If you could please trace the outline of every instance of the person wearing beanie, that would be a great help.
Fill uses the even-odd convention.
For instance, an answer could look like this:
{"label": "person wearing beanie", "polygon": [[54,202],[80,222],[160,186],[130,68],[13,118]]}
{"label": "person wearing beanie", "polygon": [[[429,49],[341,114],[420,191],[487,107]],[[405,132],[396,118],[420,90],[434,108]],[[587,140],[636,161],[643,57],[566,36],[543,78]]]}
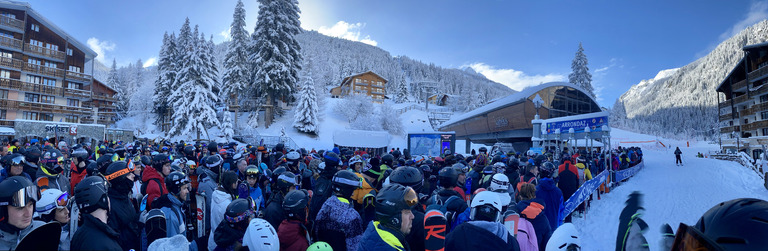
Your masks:
{"label": "person wearing beanie", "polygon": [[153,207],[153,201],[169,192],[165,185],[165,177],[171,173],[171,158],[165,154],[158,154],[153,156],[152,165],[145,170],[143,174],[142,181],[146,187],[145,191],[147,196],[147,209],[158,208],[160,207]]}
{"label": "person wearing beanie", "polygon": [[113,229],[120,233],[119,243],[123,250],[128,250],[132,249],[136,250],[140,249],[140,245],[139,215],[133,202],[131,199],[130,194],[134,184],[135,176],[133,172],[136,168],[133,162],[117,161],[109,165],[105,174],[105,177],[110,184],[110,188],[108,194],[112,208],[109,213],[108,225]]}
{"label": "person wearing beanie", "polygon": [[81,181],[75,188],[75,201],[79,208],[82,224],[73,235],[71,245],[71,250],[113,250],[117,251],[122,249],[118,241],[119,235],[114,229],[107,225],[110,205],[107,188],[107,181],[99,176],[90,176]]}
{"label": "person wearing beanie", "polygon": [[208,238],[208,246],[209,250],[213,250],[217,247],[214,238],[214,233],[219,225],[224,219],[226,208],[232,201],[236,199],[238,180],[237,174],[232,171],[224,171],[221,175],[221,182],[216,190],[213,192],[211,202],[212,200],[210,222],[212,234],[211,232]]}
{"label": "person wearing beanie", "polygon": [[14,176],[4,180],[0,184],[0,250],[13,250],[21,239],[28,234],[34,229],[44,224],[40,221],[32,220],[33,215],[38,197],[37,187],[30,181],[21,176]]}

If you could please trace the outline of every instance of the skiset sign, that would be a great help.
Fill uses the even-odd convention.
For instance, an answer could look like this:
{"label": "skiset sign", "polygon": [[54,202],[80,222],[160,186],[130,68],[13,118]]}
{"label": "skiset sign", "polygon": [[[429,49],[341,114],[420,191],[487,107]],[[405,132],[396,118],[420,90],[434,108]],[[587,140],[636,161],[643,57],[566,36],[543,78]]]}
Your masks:
{"label": "skiset sign", "polygon": [[545,129],[545,134],[550,134],[555,133],[556,129],[560,129],[561,134],[569,133],[569,129],[573,128],[576,133],[583,133],[585,128],[589,127],[592,132],[598,131],[602,131],[602,125],[608,125],[608,116],[600,116],[602,117],[597,117],[582,119],[563,121],[551,122],[547,122]]}

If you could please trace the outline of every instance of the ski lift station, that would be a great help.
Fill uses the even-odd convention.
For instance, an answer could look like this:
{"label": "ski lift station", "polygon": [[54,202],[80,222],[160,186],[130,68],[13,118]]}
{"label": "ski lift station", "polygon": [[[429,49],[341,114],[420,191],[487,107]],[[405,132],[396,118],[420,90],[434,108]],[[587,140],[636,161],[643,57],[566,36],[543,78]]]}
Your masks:
{"label": "ski lift station", "polygon": [[609,112],[601,109],[595,100],[582,89],[570,83],[558,82],[553,82],[530,87],[506,97],[497,100],[461,115],[454,117],[439,126],[439,131],[455,133],[455,139],[466,141],[466,152],[470,152],[470,143],[490,145],[500,143],[511,144],[516,152],[531,150],[541,152],[553,147],[561,150],[563,146],[585,148],[603,148],[602,142],[610,143]]}

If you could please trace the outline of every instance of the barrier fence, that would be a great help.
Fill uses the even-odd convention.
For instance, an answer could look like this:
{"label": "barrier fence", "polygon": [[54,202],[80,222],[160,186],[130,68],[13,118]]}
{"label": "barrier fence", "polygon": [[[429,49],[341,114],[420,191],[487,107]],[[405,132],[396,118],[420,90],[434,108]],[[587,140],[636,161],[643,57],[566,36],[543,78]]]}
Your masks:
{"label": "barrier fence", "polygon": [[[577,190],[564,204],[562,211],[562,218],[573,212],[580,204],[589,199],[591,194],[598,190],[601,185],[605,184],[611,172],[612,171],[606,170],[580,186]],[[631,168],[614,172],[614,177],[611,182],[619,182],[631,177],[638,173],[644,166],[644,161],[641,161],[640,163]]]}

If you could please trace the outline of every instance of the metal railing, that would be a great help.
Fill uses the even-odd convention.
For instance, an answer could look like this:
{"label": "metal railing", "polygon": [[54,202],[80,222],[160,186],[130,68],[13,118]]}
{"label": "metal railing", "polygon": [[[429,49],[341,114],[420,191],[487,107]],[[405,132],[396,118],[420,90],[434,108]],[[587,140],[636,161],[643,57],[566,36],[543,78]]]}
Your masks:
{"label": "metal railing", "polygon": [[739,132],[740,131],[738,126],[727,126],[729,127],[724,127],[720,128],[720,132],[723,133]]}
{"label": "metal railing", "polygon": [[91,98],[94,99],[108,101],[112,102],[116,102],[116,99],[110,96],[104,94],[96,93],[92,93]]}
{"label": "metal railing", "polygon": [[0,107],[3,107],[15,109],[36,111],[43,112],[59,113],[72,114],[90,114],[91,110],[86,108],[53,104],[34,102],[20,101],[14,100],[0,99]]}
{"label": "metal railing", "polygon": [[13,18],[5,16],[0,16],[0,25],[8,26],[11,27],[19,29],[23,31],[24,29],[24,22],[20,20]]}
{"label": "metal railing", "polygon": [[763,121],[758,121],[754,122],[744,125],[742,129],[745,131],[749,131],[768,127],[768,120],[761,120]]}
{"label": "metal railing", "polygon": [[51,58],[62,61],[64,61],[66,56],[65,53],[60,51],[36,45],[28,44],[30,43],[25,43],[25,52],[29,52],[35,54]]}
{"label": "metal railing", "polygon": [[20,40],[9,37],[4,36],[0,36],[0,46],[2,46],[9,47],[14,49],[21,50],[22,48],[23,42]]}
{"label": "metal railing", "polygon": [[270,136],[265,136],[257,134],[255,135],[238,135],[233,137],[233,138],[242,142],[256,146],[260,145],[263,141],[264,146],[268,148],[272,148],[279,143],[283,143],[286,149],[298,149],[299,147],[290,137]]}

